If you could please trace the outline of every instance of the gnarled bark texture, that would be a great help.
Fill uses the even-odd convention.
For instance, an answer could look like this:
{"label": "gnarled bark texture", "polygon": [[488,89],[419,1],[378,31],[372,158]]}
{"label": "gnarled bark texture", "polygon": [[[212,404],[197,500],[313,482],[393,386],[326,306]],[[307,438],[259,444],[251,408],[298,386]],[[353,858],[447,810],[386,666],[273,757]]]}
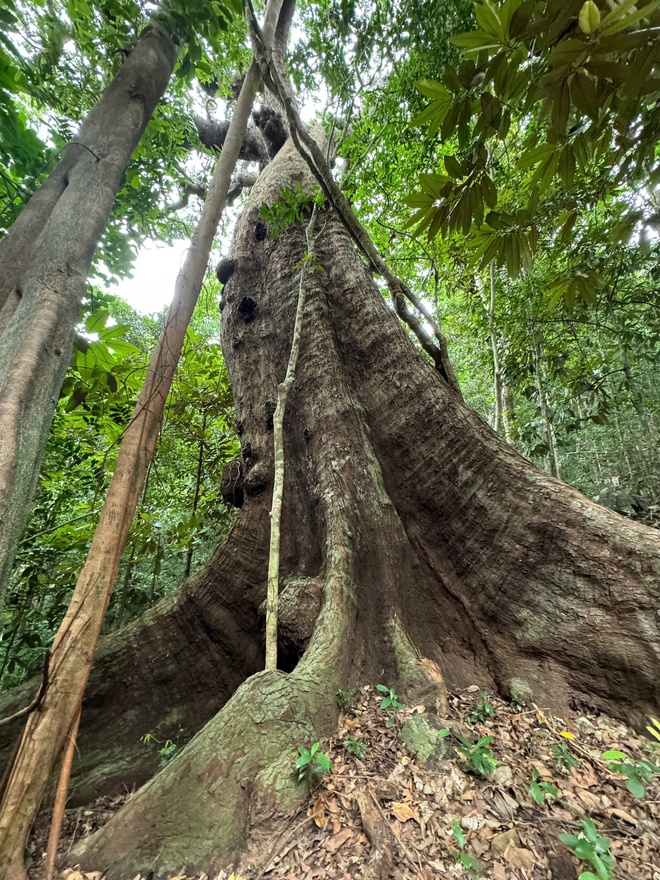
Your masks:
{"label": "gnarled bark texture", "polygon": [[380,294],[337,219],[322,211],[315,227],[317,260],[324,269],[310,275],[300,360],[285,423],[287,465],[282,526],[282,572],[286,582],[280,598],[280,671],[255,673],[263,659],[259,629],[265,592],[272,457],[272,406],[285,371],[293,327],[304,226],[297,224],[275,239],[264,227],[259,205],[276,200],[279,188],[308,180],[305,166],[288,144],[259,178],[238,227],[233,250],[234,270],[224,289],[223,342],[234,391],[241,437],[244,503],[235,528],[203,572],[185,585],[181,594],[106,644],[83,716],[81,760],[89,773],[88,745],[103,728],[106,743],[124,743],[124,725],[136,739],[168,704],[191,729],[200,727],[235,689],[233,696],[180,753],[75,855],[85,869],[105,869],[110,880],[153,869],[157,878],[185,866],[209,872],[230,863],[262,859],[268,838],[286,824],[307,793],[293,781],[296,746],[309,744],[335,726],[335,690],[366,681],[396,683],[409,700],[436,697],[443,673],[449,684],[477,683],[555,706],[596,707],[638,723],[660,705],[660,535],[603,509],[526,462],[468,408],[417,350]]}

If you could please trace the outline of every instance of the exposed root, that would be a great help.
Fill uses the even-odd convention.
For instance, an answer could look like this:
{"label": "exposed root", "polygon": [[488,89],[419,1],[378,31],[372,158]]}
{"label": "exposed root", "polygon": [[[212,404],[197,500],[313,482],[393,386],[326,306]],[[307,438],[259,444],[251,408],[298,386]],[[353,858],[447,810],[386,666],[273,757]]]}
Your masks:
{"label": "exposed root", "polygon": [[[212,872],[234,863],[246,851],[263,853],[264,843],[296,813],[308,795],[305,787],[294,782],[295,743],[308,743],[317,738],[316,727],[320,705],[327,703],[327,696],[311,679],[302,680],[280,673],[262,672],[244,683],[221,712],[194,739],[188,746],[110,820],[107,826],[73,852],[83,868],[107,870],[107,880],[119,880],[140,870],[152,870],[158,878],[185,865]],[[186,815],[189,823],[183,828],[179,816]],[[176,804],[171,800],[176,791]]]}
{"label": "exposed root", "polygon": [[363,827],[372,847],[369,860],[363,871],[363,880],[386,880],[390,877],[393,863],[393,850],[395,843],[395,839],[387,821],[375,801],[369,789],[355,792],[355,799],[359,809]]}
{"label": "exposed root", "polygon": [[408,702],[422,703],[442,717],[447,714],[447,689],[444,676],[439,666],[434,660],[422,656],[411,640],[399,618],[395,616],[390,622],[390,634],[395,654],[400,687],[406,695]]}

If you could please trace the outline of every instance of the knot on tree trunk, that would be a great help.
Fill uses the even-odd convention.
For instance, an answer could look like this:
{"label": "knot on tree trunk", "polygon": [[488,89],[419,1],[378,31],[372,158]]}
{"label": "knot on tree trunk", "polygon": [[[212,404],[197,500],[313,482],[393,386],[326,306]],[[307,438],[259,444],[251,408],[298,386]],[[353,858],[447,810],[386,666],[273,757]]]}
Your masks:
{"label": "knot on tree trunk", "polygon": [[252,117],[255,124],[263,134],[271,157],[274,157],[279,150],[283,147],[287,139],[288,135],[287,127],[281,114],[277,112],[274,108],[267,106],[263,106],[253,112]]}
{"label": "knot on tree trunk", "polygon": [[240,459],[234,459],[226,464],[223,468],[221,480],[221,494],[224,501],[229,504],[240,509],[244,501],[243,474],[242,463]]}
{"label": "knot on tree trunk", "polygon": [[[297,661],[303,654],[312,636],[323,598],[324,582],[319,578],[296,577],[285,580],[284,585],[279,594],[278,615],[278,636],[280,659],[279,665],[283,669],[294,668]],[[267,602],[263,601],[259,609],[260,615],[265,616]]]}

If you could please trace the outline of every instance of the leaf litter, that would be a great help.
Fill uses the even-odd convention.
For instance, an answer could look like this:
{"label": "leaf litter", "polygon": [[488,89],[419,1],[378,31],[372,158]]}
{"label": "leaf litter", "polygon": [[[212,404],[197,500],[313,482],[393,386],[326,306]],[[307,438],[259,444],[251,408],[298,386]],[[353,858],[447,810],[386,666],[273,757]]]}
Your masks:
{"label": "leaf litter", "polygon": [[[626,774],[616,772],[602,754],[616,749],[634,762],[659,763],[660,755],[652,750],[651,741],[606,716],[589,714],[565,720],[536,705],[511,705],[474,687],[449,693],[447,717],[438,718],[423,705],[388,712],[381,708],[382,693],[367,685],[356,692],[354,706],[341,714],[335,736],[320,744],[334,766],[312,786],[306,813],[301,813],[289,834],[275,843],[267,864],[242,870],[245,880],[362,880],[378,876],[398,880],[429,880],[438,876],[473,879],[481,876],[502,880],[575,880],[592,866],[577,859],[571,848],[560,840],[561,833],[583,838],[585,822],[591,820],[600,836],[609,838],[616,880],[660,880],[660,776],[653,776],[641,800],[628,791]],[[72,844],[104,823],[128,795],[113,799],[104,798],[85,809],[67,810],[61,848],[64,863]],[[471,770],[466,753],[485,737],[494,762],[486,776]],[[29,876],[38,880],[48,826],[37,828],[32,844],[34,863]],[[241,880],[224,870],[212,877],[181,873],[171,875],[169,880]],[[63,880],[102,880],[102,874],[69,868],[60,875]],[[346,740],[365,744],[362,758],[345,748]],[[385,848],[386,861],[378,862],[378,847]],[[125,880],[147,880],[140,875]]]}

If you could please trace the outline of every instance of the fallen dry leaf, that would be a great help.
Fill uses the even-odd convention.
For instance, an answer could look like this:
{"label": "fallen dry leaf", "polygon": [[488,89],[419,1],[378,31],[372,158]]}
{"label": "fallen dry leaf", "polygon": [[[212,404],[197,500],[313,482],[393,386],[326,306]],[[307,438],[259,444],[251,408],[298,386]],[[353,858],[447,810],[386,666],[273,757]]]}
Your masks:
{"label": "fallen dry leaf", "polygon": [[532,871],[536,860],[532,852],[526,849],[518,847],[511,841],[503,855],[504,859],[513,867],[527,871]]}
{"label": "fallen dry leaf", "polygon": [[530,761],[530,766],[535,769],[536,769],[541,779],[546,780],[550,780],[554,777],[552,773],[547,767],[547,766],[540,761],[536,760]]}
{"label": "fallen dry leaf", "polygon": [[501,787],[507,788],[513,783],[513,773],[511,767],[505,764],[500,764],[496,769],[493,775],[493,783]]}
{"label": "fallen dry leaf", "polygon": [[508,880],[507,873],[505,868],[500,862],[496,862],[493,868],[493,874],[494,880]]}
{"label": "fallen dry leaf", "polygon": [[494,852],[498,854],[503,854],[511,843],[517,845],[521,842],[515,827],[495,835],[491,838],[491,846]]}
{"label": "fallen dry leaf", "polygon": [[599,811],[601,807],[600,800],[598,797],[587,790],[578,790],[576,793],[578,798],[584,803],[588,810],[593,811]]}
{"label": "fallen dry leaf", "polygon": [[349,828],[344,828],[335,834],[324,843],[325,848],[334,853],[350,838],[353,836],[353,831]]}
{"label": "fallen dry leaf", "polygon": [[638,820],[628,812],[622,809],[618,808],[613,808],[608,810],[608,814],[615,819],[619,819],[631,825],[631,826],[635,826],[638,824]]}
{"label": "fallen dry leaf", "polygon": [[484,826],[485,820],[484,816],[478,814],[461,817],[460,824],[465,830],[474,831],[478,830]]}
{"label": "fallen dry leaf", "polygon": [[325,827],[326,821],[325,804],[322,798],[318,798],[314,804],[311,815],[317,827],[322,829]]}
{"label": "fallen dry leaf", "polygon": [[412,819],[420,825],[420,820],[414,811],[407,805],[399,802],[395,802],[391,805],[390,810],[395,817],[401,822],[405,822]]}

